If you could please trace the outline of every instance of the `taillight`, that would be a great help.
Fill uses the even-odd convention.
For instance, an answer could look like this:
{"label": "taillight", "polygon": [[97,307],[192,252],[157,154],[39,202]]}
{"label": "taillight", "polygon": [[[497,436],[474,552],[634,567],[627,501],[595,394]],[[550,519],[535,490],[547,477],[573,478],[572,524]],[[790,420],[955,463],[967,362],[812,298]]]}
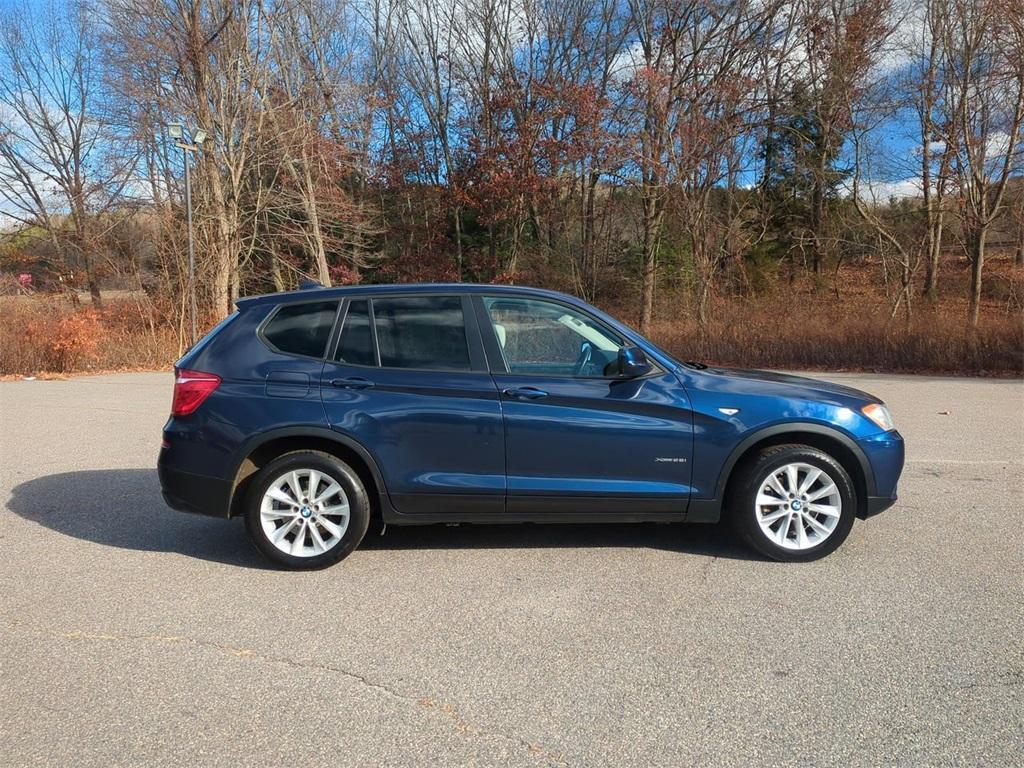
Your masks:
{"label": "taillight", "polygon": [[218,386],[221,382],[221,378],[213,374],[185,369],[178,369],[176,374],[172,404],[172,416],[184,416],[193,413]]}

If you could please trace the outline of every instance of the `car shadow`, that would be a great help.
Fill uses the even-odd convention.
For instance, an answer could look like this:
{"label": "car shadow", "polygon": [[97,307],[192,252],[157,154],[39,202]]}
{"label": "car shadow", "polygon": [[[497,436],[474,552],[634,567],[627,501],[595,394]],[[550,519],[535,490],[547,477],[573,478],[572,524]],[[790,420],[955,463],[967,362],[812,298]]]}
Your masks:
{"label": "car shadow", "polygon": [[[112,547],[142,551],[167,552],[243,567],[264,569],[273,567],[251,546],[240,519],[225,520],[173,511],[163,502],[156,470],[140,469],[92,470],[55,474],[29,480],[14,487],[8,507],[12,513],[65,535]],[[594,547],[625,548],[644,547],[721,558],[760,559],[733,540],[723,526],[646,524],[502,524],[447,526],[388,526],[383,536],[372,528],[361,547],[374,550],[434,549],[581,548]]]}
{"label": "car shadow", "polygon": [[14,487],[8,509],[21,517],[68,536],[108,546],[147,552],[170,552],[201,559],[239,566],[261,569],[271,567],[250,544],[240,520],[225,520],[178,512],[167,507],[162,498],[156,470],[139,468],[78,471],[49,475],[26,481]]}
{"label": "car shadow", "polygon": [[558,523],[546,524],[525,523],[521,524],[475,524],[411,526],[388,526],[383,537],[374,531],[369,532],[360,548],[377,550],[426,549],[446,550],[471,549],[550,548],[554,549],[593,548],[646,548],[718,558],[749,560],[766,560],[741,545],[724,525],[635,523]]}

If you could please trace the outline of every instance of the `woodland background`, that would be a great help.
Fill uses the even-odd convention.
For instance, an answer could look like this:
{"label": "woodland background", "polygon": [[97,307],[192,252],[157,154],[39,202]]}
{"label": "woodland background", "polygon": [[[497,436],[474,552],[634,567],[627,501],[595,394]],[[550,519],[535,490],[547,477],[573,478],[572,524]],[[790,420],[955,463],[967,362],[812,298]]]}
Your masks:
{"label": "woodland background", "polygon": [[[568,290],[620,316],[684,359],[763,366],[1024,374],[1024,5],[1018,0],[108,0],[51,2],[0,0],[0,374],[167,366],[188,345],[187,298],[194,287],[204,328],[230,311],[236,296],[293,288],[305,277],[324,283],[432,281],[514,282]],[[165,130],[174,121],[210,134],[192,160],[198,279],[188,280],[182,156]]]}

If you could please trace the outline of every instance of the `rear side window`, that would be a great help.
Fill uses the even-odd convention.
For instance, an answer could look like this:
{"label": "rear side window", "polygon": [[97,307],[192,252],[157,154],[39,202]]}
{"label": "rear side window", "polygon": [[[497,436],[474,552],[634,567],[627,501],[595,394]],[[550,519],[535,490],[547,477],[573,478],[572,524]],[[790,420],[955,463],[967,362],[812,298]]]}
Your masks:
{"label": "rear side window", "polygon": [[368,301],[364,300],[350,302],[345,318],[338,346],[336,358],[338,362],[355,365],[375,366],[376,362],[370,325]]}
{"label": "rear side window", "polygon": [[338,301],[284,305],[278,310],[263,329],[263,336],[273,347],[282,352],[320,358],[324,355],[337,310]]}
{"label": "rear side window", "polygon": [[471,366],[461,298],[455,296],[426,296],[373,299],[373,314],[381,365],[385,367],[454,370],[470,370]]}

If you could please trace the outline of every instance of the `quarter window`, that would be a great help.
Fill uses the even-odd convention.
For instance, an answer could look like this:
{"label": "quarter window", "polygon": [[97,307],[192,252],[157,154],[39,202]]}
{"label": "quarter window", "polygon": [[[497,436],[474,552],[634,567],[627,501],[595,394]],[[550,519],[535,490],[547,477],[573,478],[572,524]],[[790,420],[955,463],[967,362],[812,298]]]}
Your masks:
{"label": "quarter window", "polygon": [[341,334],[336,357],[338,362],[356,365],[375,366],[376,362],[370,325],[369,312],[369,302],[366,300],[350,301]]}
{"label": "quarter window", "polygon": [[373,314],[381,366],[385,367],[454,370],[470,370],[471,366],[461,298],[454,296],[424,296],[373,299]]}
{"label": "quarter window", "polygon": [[561,376],[598,377],[610,375],[609,366],[616,361],[619,348],[623,345],[622,339],[604,326],[585,315],[563,305],[552,302],[514,297],[485,297],[484,301],[509,372]]}
{"label": "quarter window", "polygon": [[264,328],[263,337],[280,352],[323,358],[330,333],[334,323],[338,303],[334,301],[284,305],[278,310]]}

